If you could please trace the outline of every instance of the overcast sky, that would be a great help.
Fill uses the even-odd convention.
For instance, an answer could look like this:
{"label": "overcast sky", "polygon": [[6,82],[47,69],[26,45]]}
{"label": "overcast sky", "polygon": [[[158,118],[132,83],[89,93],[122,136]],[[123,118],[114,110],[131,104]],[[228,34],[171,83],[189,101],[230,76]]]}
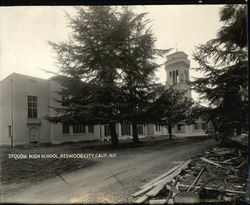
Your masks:
{"label": "overcast sky", "polygon": [[[35,7],[0,7],[0,81],[13,72],[29,75],[42,78],[47,78],[52,76],[42,70],[43,69],[57,71],[55,64],[55,54],[46,41],[57,42],[67,40],[70,30],[67,26],[68,22],[64,12],[74,15],[75,11],[74,7],[56,6],[37,6]],[[215,37],[216,33],[222,24],[219,21],[219,10],[224,5],[156,5],[154,6],[133,6],[139,12],[148,12],[148,18],[152,20],[152,29],[157,40],[156,46],[162,49],[175,48],[177,43],[177,51],[185,51],[191,61],[191,68],[199,66],[192,59],[192,53],[197,45],[204,43]],[[164,67],[161,67],[157,73],[160,82],[165,82],[166,78]],[[200,74],[192,70],[189,77],[198,77]]]}

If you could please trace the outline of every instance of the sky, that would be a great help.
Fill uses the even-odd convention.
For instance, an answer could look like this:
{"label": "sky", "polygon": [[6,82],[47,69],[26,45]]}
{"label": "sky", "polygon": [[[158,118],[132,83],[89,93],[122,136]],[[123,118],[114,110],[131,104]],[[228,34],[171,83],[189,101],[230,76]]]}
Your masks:
{"label": "sky", "polygon": [[[4,79],[5,77],[14,72],[47,79],[52,76],[43,70],[57,71],[56,62],[56,54],[48,44],[48,41],[59,42],[67,40],[71,32],[65,12],[73,16],[75,15],[75,8],[71,6],[31,6],[27,7],[17,6],[12,7],[0,7],[0,80]],[[217,32],[221,26],[219,19],[219,12],[223,5],[151,5],[149,6],[133,6],[136,11],[141,12],[148,12],[147,16],[151,21],[153,33],[157,40],[156,47],[162,49],[174,48],[173,51],[182,51],[186,53],[191,63],[191,68],[198,67],[198,64],[192,59],[192,55],[197,45],[202,44],[215,37]],[[163,84],[166,80],[166,75],[164,67],[160,67],[156,75]],[[201,74],[191,69],[190,76],[191,80],[195,77],[201,76]],[[195,93],[191,93],[195,99],[199,96]],[[163,62],[167,59],[163,58],[158,61]]]}

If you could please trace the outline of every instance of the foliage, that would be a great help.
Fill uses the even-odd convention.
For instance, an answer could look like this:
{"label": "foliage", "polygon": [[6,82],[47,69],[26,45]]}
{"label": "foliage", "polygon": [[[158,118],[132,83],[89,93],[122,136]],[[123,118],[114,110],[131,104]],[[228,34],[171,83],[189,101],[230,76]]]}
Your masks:
{"label": "foliage", "polygon": [[[57,53],[58,57],[57,61],[61,72],[54,78],[62,85],[63,89],[60,95],[65,95],[69,97],[63,100],[64,107],[60,108],[54,108],[58,113],[58,117],[50,117],[49,120],[53,122],[108,124],[110,128],[112,141],[114,145],[118,145],[118,138],[116,133],[115,124],[119,122],[127,121],[132,123],[136,128],[138,122],[141,122],[145,113],[144,107],[146,106],[150,95],[149,91],[156,87],[154,80],[154,73],[158,66],[154,61],[155,55],[160,55],[169,51],[154,48],[155,39],[152,34],[151,28],[147,26],[149,20],[145,19],[146,13],[137,14],[127,7],[97,6],[77,7],[77,15],[73,18],[69,16],[70,22],[69,26],[74,30],[68,42],[55,43],[51,42],[49,43]],[[135,142],[138,142],[137,127],[134,131]]]}
{"label": "foliage", "polygon": [[184,123],[192,124],[194,120],[195,120],[197,116],[193,111],[193,106],[194,104],[192,100],[186,97],[185,96],[185,91],[180,91],[173,88],[170,88],[165,90],[165,91],[153,104],[151,111],[153,121],[165,126],[167,126],[169,133],[170,138],[172,138],[172,129],[176,124],[181,122]]}
{"label": "foliage", "polygon": [[217,33],[217,37],[207,42],[206,44],[198,46],[194,54],[194,59],[198,62],[200,66],[197,70],[203,72],[206,76],[196,79],[193,83],[193,87],[197,92],[201,94],[201,98],[209,100],[210,104],[212,108],[207,110],[208,119],[212,120],[215,130],[226,136],[231,135],[235,129],[238,133],[238,134],[247,129],[248,119],[247,112],[248,108],[247,89],[248,76],[247,65],[248,58],[247,60],[246,19],[246,5],[227,5],[220,11],[220,20],[224,24]]}

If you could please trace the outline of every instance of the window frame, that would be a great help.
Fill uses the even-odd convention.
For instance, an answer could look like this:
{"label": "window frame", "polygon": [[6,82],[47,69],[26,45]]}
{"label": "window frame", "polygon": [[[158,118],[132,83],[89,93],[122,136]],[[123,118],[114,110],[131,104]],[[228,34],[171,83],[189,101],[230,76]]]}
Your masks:
{"label": "window frame", "polygon": [[88,133],[94,133],[94,125],[88,125]]}
{"label": "window frame", "polygon": [[73,125],[73,134],[85,134],[86,132],[86,128],[85,124],[75,124],[77,125]]}
{"label": "window frame", "polygon": [[137,131],[139,135],[143,135],[144,134],[144,130],[143,127],[145,127],[141,124],[137,125]]}
{"label": "window frame", "polygon": [[29,119],[37,119],[38,117],[38,97],[36,96],[28,95],[27,98],[27,109],[28,113],[27,114]]}
{"label": "window frame", "polygon": [[63,134],[70,134],[70,126],[68,124],[64,123],[62,125],[62,130]]}
{"label": "window frame", "polygon": [[121,126],[121,132],[122,136],[127,135],[131,135],[131,127],[129,123],[122,123]]}

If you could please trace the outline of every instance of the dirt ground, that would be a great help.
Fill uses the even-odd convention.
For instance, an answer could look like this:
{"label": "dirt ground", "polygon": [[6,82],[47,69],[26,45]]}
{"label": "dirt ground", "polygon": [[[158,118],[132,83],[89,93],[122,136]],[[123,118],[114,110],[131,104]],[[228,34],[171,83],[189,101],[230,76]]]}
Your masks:
{"label": "dirt ground", "polygon": [[[132,145],[130,141],[123,141],[119,148],[115,149],[110,146],[110,142],[81,143],[43,147],[35,147],[17,148],[13,150],[6,149],[2,150],[1,157],[1,202],[40,203],[131,203],[134,199],[129,195],[137,190],[139,186],[174,166],[175,161],[187,159],[204,150],[215,146],[215,141],[210,139],[196,138],[177,138],[170,140],[162,138],[145,138],[142,143],[136,146]],[[107,157],[80,159],[28,159],[22,160],[8,159],[9,154],[15,153],[29,154],[33,153],[48,154],[68,154],[72,153],[91,154],[97,153],[104,156],[111,154],[113,157]]]}

